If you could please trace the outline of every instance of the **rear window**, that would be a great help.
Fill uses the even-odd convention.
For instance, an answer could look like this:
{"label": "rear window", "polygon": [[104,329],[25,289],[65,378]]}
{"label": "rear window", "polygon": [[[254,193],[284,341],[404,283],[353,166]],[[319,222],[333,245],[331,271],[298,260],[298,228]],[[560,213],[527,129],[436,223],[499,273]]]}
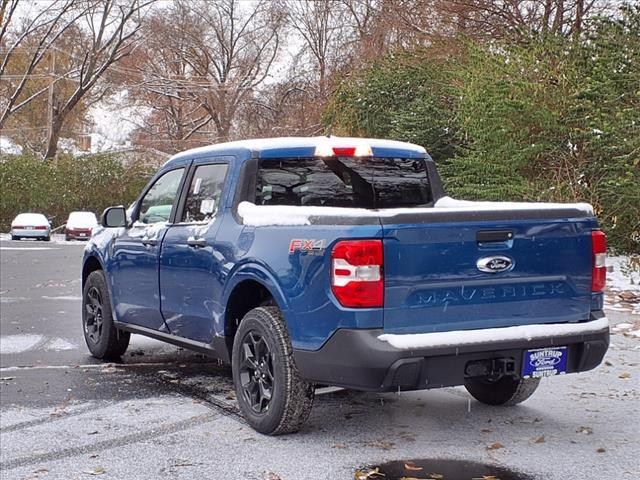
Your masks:
{"label": "rear window", "polygon": [[320,206],[363,208],[371,209],[426,206],[432,201],[432,194],[426,171],[425,159],[332,157],[327,158],[274,159],[261,160],[256,183],[256,205]]}

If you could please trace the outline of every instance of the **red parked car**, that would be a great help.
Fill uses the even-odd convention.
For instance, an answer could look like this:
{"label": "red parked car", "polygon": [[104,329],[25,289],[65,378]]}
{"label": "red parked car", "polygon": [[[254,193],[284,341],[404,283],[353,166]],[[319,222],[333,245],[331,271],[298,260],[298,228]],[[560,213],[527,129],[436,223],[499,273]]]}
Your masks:
{"label": "red parked car", "polygon": [[65,232],[65,240],[81,240],[79,239],[85,240],[91,237],[93,230],[98,224],[95,214],[91,212],[78,211],[70,213],[70,214],[66,223]]}

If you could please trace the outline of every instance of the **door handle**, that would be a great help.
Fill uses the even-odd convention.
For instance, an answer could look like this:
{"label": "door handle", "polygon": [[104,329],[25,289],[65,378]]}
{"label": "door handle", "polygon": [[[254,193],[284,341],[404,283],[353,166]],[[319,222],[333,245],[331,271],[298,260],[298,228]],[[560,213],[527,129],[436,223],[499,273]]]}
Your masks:
{"label": "door handle", "polygon": [[187,245],[191,247],[198,248],[207,246],[206,245],[206,240],[203,238],[192,238],[194,237],[187,239]]}
{"label": "door handle", "polygon": [[148,246],[156,246],[158,243],[159,242],[155,239],[142,239],[141,242],[143,245]]}

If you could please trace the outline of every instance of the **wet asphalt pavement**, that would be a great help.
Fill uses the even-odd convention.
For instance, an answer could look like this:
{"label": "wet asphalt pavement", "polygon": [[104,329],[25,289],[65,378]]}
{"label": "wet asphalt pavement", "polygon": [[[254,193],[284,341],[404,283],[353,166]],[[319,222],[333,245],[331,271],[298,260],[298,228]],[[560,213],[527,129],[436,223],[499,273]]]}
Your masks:
{"label": "wet asphalt pavement", "polygon": [[[215,479],[352,479],[357,471],[365,474],[384,464],[403,469],[405,477],[436,478],[443,472],[467,472],[446,474],[445,480],[474,478],[464,469],[474,461],[513,479],[640,479],[640,465],[637,452],[640,441],[640,339],[614,334],[607,362],[593,372],[546,380],[530,400],[514,408],[493,408],[474,402],[462,387],[391,395],[329,390],[320,392],[309,422],[299,434],[276,438],[258,435],[243,422],[235,404],[229,369],[200,355],[136,335],[121,363],[102,364],[87,354],[80,323],[80,265],[84,243],[0,241],[0,479],[86,479],[94,477],[120,479],[190,478]],[[612,323],[640,321],[638,316],[609,311]],[[432,459],[462,461],[457,464]]]}

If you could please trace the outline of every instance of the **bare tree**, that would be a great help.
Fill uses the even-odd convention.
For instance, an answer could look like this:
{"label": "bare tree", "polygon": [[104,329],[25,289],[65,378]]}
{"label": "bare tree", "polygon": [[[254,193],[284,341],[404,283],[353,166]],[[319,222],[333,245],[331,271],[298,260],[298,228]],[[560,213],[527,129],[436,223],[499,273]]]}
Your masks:
{"label": "bare tree", "polygon": [[211,123],[212,117],[203,107],[195,92],[206,88],[207,84],[206,80],[195,76],[188,52],[193,48],[192,39],[195,35],[191,12],[180,5],[173,5],[168,8],[156,10],[146,21],[145,30],[145,48],[138,49],[130,56],[122,61],[119,69],[126,76],[120,81],[127,85],[129,96],[136,105],[149,112],[138,125],[135,135],[135,143],[152,144],[155,148],[168,152],[176,152],[189,147],[198,146],[207,142],[205,128]]}
{"label": "bare tree", "polygon": [[[0,58],[0,77],[3,81],[3,97],[0,103],[0,129],[2,129],[9,117],[49,89],[48,85],[29,94],[26,98],[21,96],[27,84],[30,80],[35,70],[47,56],[60,36],[72,26],[82,12],[73,14],[74,0],[53,0],[38,12],[33,1],[30,5],[37,13],[22,22],[16,18],[19,5],[28,4],[19,0],[1,0],[0,7],[0,50],[2,54]],[[58,79],[68,76],[71,72],[64,72],[58,76]],[[20,62],[13,61],[19,56]],[[14,70],[13,65],[18,65]]]}
{"label": "bare tree", "polygon": [[[160,131],[172,148],[207,141],[226,141],[230,138],[240,108],[250,100],[255,91],[267,78],[278,53],[283,16],[278,4],[267,0],[248,3],[237,0],[177,0],[153,17],[154,32],[150,36],[152,42],[167,42],[145,52],[146,57],[137,68],[140,80],[135,90],[139,101],[153,103],[154,114],[148,117],[144,126],[138,133],[143,135],[153,131]],[[214,131],[205,131],[210,126]]]}
{"label": "bare tree", "polygon": [[78,57],[77,73],[74,77],[76,88],[65,98],[60,98],[52,110],[51,123],[45,158],[50,158],[56,155],[60,132],[67,117],[80,101],[93,89],[109,68],[131,53],[137,44],[136,35],[141,27],[140,11],[151,4],[153,0],[98,0],[87,2],[85,11],[82,17],[86,24],[86,35],[78,40],[83,43],[84,54]]}
{"label": "bare tree", "polygon": [[349,11],[345,8],[347,4],[330,0],[305,1],[293,0],[284,0],[288,13],[287,20],[289,24],[300,36],[316,64],[316,69],[318,77],[319,98],[324,99],[327,95],[327,79],[333,67],[339,65],[339,60],[342,56],[346,57],[347,52],[343,48],[349,40],[353,38],[352,25],[344,20],[349,18]]}

